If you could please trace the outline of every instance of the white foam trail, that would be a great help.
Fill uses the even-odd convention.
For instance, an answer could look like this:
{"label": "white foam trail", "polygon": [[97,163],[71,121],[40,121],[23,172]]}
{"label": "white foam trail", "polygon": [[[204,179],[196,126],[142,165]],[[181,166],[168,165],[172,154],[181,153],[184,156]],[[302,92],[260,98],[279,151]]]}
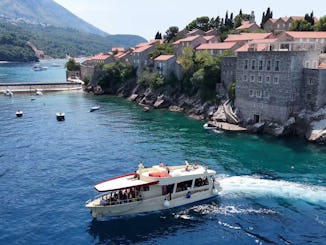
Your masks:
{"label": "white foam trail", "polygon": [[292,199],[298,199],[313,203],[322,203],[326,204],[326,187],[320,186],[307,185],[281,180],[274,180],[260,179],[259,177],[251,176],[235,176],[231,177],[226,177],[217,179],[222,189],[220,193],[221,196],[231,194],[240,194],[250,196],[272,196],[285,198]]}

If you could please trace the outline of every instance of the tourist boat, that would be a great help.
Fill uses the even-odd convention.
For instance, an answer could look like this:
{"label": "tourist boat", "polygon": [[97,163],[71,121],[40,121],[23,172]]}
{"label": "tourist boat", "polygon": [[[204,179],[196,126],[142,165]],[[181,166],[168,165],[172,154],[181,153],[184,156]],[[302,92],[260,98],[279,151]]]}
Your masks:
{"label": "tourist boat", "polygon": [[91,106],[90,112],[92,112],[100,109],[100,106],[93,106],[92,108]]}
{"label": "tourist boat", "polygon": [[23,111],[19,110],[17,110],[16,113],[16,117],[22,117],[23,115]]}
{"label": "tourist boat", "polygon": [[41,66],[40,64],[36,64],[33,66],[33,70],[36,71],[42,71],[47,70],[47,67]]}
{"label": "tourist boat", "polygon": [[6,96],[12,97],[13,96],[13,92],[9,89],[7,89],[2,93]]}
{"label": "tourist boat", "polygon": [[138,170],[132,173],[117,177],[107,180],[93,186],[100,194],[92,200],[86,201],[86,207],[90,210],[91,214],[94,218],[100,218],[108,216],[119,216],[166,210],[186,205],[216,197],[220,189],[218,182],[215,179],[216,172],[205,167],[206,166],[195,164],[191,165],[186,161],[186,165],[172,166],[164,166],[162,163],[145,169],[141,162],[138,166]]}
{"label": "tourist boat", "polygon": [[65,119],[65,113],[61,112],[57,112],[56,115],[57,122],[58,121],[64,121]]}

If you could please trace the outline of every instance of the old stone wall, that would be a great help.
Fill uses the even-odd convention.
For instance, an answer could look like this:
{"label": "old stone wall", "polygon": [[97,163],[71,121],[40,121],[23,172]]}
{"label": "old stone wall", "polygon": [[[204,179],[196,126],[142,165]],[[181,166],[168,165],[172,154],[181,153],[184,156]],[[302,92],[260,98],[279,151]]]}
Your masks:
{"label": "old stone wall", "polygon": [[223,86],[217,86],[217,93],[220,94],[226,94],[231,83],[236,81],[236,71],[237,57],[223,57],[221,61],[221,85]]}
{"label": "old stone wall", "polygon": [[299,112],[303,106],[302,102],[303,84],[303,69],[307,64],[311,65],[318,57],[318,52],[303,52],[268,51],[264,52],[238,52],[236,75],[236,99],[235,104],[241,116],[243,121],[273,121],[281,123],[285,123],[291,114]]}

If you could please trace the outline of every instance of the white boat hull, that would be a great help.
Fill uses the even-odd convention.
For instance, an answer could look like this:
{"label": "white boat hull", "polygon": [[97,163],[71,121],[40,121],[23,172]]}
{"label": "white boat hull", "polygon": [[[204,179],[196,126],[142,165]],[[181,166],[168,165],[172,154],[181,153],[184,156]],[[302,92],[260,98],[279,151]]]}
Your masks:
{"label": "white boat hull", "polygon": [[166,210],[186,205],[216,197],[218,194],[211,189],[207,189],[206,191],[201,191],[190,194],[190,197],[187,197],[187,191],[173,195],[171,200],[169,200],[167,206],[166,200],[166,196],[161,196],[153,198],[143,200],[124,203],[116,205],[110,205],[106,206],[100,205],[101,198],[96,199],[86,204],[86,207],[90,209],[91,215],[95,218],[99,218],[109,216],[119,216],[137,214],[158,211]]}

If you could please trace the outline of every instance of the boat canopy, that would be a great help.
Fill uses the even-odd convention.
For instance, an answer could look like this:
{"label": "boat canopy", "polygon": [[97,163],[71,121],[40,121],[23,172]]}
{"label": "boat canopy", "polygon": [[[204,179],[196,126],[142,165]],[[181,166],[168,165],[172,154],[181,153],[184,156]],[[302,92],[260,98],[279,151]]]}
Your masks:
{"label": "boat canopy", "polygon": [[102,182],[95,185],[94,187],[97,191],[102,192],[112,191],[117,190],[130,188],[134,187],[138,187],[152,185],[159,183],[159,181],[147,181],[136,178],[135,177],[135,173],[130,173],[132,174],[128,174],[111,179]]}

